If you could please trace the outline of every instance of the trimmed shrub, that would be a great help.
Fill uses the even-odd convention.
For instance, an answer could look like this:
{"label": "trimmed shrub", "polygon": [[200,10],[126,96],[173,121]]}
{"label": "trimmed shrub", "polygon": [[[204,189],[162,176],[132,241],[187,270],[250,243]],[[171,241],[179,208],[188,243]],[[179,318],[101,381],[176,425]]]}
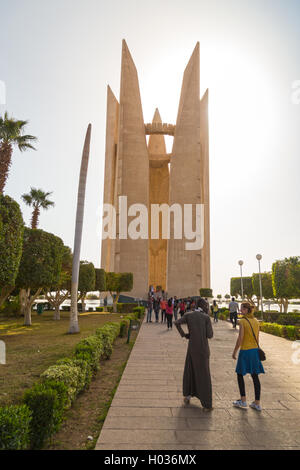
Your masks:
{"label": "trimmed shrub", "polygon": [[137,307],[136,306],[133,310],[133,313],[136,314],[137,319],[141,319],[142,317],[145,313],[145,307],[141,306]]}
{"label": "trimmed shrub", "polygon": [[117,306],[117,312],[120,313],[129,313],[133,312],[137,305],[136,303],[118,303]]}
{"label": "trimmed shrub", "polygon": [[58,361],[56,365],[66,365],[71,367],[75,367],[80,369],[80,373],[78,378],[77,387],[77,393],[79,393],[88,388],[91,382],[93,373],[90,365],[86,360],[80,359],[65,358]]}
{"label": "trimmed shrub", "polygon": [[80,367],[73,364],[72,365],[66,364],[57,364],[48,368],[41,376],[41,377],[46,387],[48,382],[59,382],[65,385],[67,392],[67,403],[66,405],[68,409],[72,404],[80,390],[80,388],[82,381],[82,372]]}
{"label": "trimmed shrub", "polygon": [[113,313],[113,306],[107,306],[106,309],[107,312],[109,313]]}
{"label": "trimmed shrub", "polygon": [[88,362],[94,373],[100,369],[100,360],[103,353],[103,345],[100,338],[96,335],[84,339],[80,341],[77,345],[75,349],[75,355],[76,359],[82,359]]}
{"label": "trimmed shrub", "polygon": [[96,312],[104,312],[104,308],[102,307],[96,307]]}
{"label": "trimmed shrub", "polygon": [[119,336],[120,332],[120,324],[111,322],[106,324],[102,327],[96,330],[96,334],[100,339],[103,345],[103,354],[104,358],[109,359],[111,356],[113,349],[113,344],[117,337]]}
{"label": "trimmed shrub", "polygon": [[67,398],[67,390],[64,384],[51,381],[47,381],[49,382],[36,384],[24,394],[24,402],[28,407],[32,414],[32,420],[30,424],[30,433],[31,449],[41,449],[50,437],[59,430],[63,417],[63,415]]}
{"label": "trimmed shrub", "polygon": [[200,292],[200,296],[203,298],[211,298],[213,297],[213,293],[212,289],[208,288],[203,288],[198,292]]}
{"label": "trimmed shrub", "polygon": [[292,326],[299,325],[300,327],[300,315],[298,314],[280,314],[278,318],[277,323],[281,325],[294,325]]}
{"label": "trimmed shrub", "polygon": [[296,340],[300,339],[300,328],[296,326],[290,325],[286,325],[286,326],[273,323],[261,323],[260,326],[260,330],[266,333],[267,333],[282,337],[292,340]]}
{"label": "trimmed shrub", "polygon": [[119,336],[122,338],[126,336],[127,335],[130,322],[131,321],[127,318],[125,319],[123,319],[120,323],[120,331]]}
{"label": "trimmed shrub", "polygon": [[104,327],[108,326],[113,329],[114,335],[114,342],[118,336],[119,338],[120,332],[120,322],[107,322],[104,326]]}
{"label": "trimmed shrub", "polygon": [[30,409],[25,405],[21,405],[19,406],[11,406],[0,408],[0,450],[24,450],[28,449],[30,441],[30,423],[32,419]]}
{"label": "trimmed shrub", "polygon": [[287,339],[295,341],[295,340],[300,339],[300,328],[296,328],[296,327],[291,325],[287,325],[285,328],[286,337]]}

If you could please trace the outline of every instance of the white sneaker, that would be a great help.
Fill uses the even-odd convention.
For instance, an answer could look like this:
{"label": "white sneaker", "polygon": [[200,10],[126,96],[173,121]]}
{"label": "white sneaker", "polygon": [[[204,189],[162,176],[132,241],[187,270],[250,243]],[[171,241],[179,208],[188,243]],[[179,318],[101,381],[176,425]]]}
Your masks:
{"label": "white sneaker", "polygon": [[249,405],[249,406],[257,411],[261,412],[262,410],[261,406],[256,404],[254,403],[256,402],[254,402]]}
{"label": "white sneaker", "polygon": [[243,402],[242,400],[237,400],[233,402],[233,406],[244,409],[248,408],[247,407],[247,402]]}

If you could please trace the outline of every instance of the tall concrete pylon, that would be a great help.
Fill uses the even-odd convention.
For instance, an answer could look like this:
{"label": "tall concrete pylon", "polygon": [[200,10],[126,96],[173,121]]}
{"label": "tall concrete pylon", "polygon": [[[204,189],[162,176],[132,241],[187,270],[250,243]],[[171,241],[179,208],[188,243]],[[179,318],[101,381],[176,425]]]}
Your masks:
{"label": "tall concrete pylon", "polygon": [[[145,129],[137,71],[125,40],[123,42],[120,99],[117,153],[116,176],[116,200],[121,196],[127,196],[128,208],[134,204],[142,204],[148,207],[149,201],[149,161]],[[134,277],[134,296],[143,298],[147,290],[148,280],[148,240],[142,240],[122,239],[120,232],[120,217],[117,215],[117,239],[115,243],[115,272],[132,272]]]}
{"label": "tall concrete pylon", "polygon": [[[170,205],[180,204],[183,210],[185,204],[201,204],[202,200],[201,194],[203,181],[201,177],[201,153],[200,130],[200,60],[199,43],[197,43],[191,58],[186,68],[184,75],[174,140],[170,179]],[[168,262],[168,294],[173,295],[188,296],[192,293],[199,294],[199,289],[203,282],[202,263],[202,250],[190,251],[185,250],[186,239],[177,240],[171,237],[169,243]],[[174,228],[171,220],[171,235]]]}
{"label": "tall concrete pylon", "polygon": [[[118,136],[119,108],[119,104],[110,87],[108,85],[107,96],[107,113],[106,136],[105,174],[104,185],[104,196],[103,200],[104,204],[110,204],[116,207],[116,176],[117,158]],[[111,239],[102,240],[102,252],[101,254],[102,258],[101,263],[106,272],[114,272],[115,266],[115,240]]]}
{"label": "tall concrete pylon", "polygon": [[[164,135],[154,135],[150,136],[148,145],[150,169],[149,182],[149,227],[151,227],[151,206],[154,204],[169,204],[169,158],[167,155]],[[149,285],[153,285],[155,288],[159,286],[166,291],[167,289],[167,260],[168,240],[162,239],[162,225],[160,220],[159,239],[149,239]],[[152,124],[162,124],[161,116],[158,109],[156,109]]]}
{"label": "tall concrete pylon", "polygon": [[[117,240],[103,240],[102,249],[102,268],[117,272],[132,272],[134,277],[134,289],[129,295],[136,298],[146,298],[149,285],[160,286],[171,296],[185,297],[199,295],[199,288],[210,288],[210,239],[209,188],[209,136],[208,113],[208,90],[200,101],[200,47],[198,42],[186,68],[184,74],[176,126],[163,123],[157,108],[152,123],[145,125],[143,115],[137,71],[126,43],[123,40],[122,59],[121,87],[119,104],[109,87],[108,93],[104,201],[114,205],[117,211]],[[174,219],[170,217],[170,240],[163,239],[161,221],[158,239],[151,239],[151,208],[153,204],[180,205],[183,209],[185,205],[203,204],[204,208],[204,247],[190,251],[186,250],[187,239],[174,239]],[[120,196],[127,196],[127,209],[133,204],[142,204],[149,209],[149,239],[124,239],[124,220],[118,208],[118,201]],[[174,135],[173,154],[167,155],[164,135]],[[127,223],[126,230],[131,221],[130,216]],[[148,146],[146,135],[150,135]]]}

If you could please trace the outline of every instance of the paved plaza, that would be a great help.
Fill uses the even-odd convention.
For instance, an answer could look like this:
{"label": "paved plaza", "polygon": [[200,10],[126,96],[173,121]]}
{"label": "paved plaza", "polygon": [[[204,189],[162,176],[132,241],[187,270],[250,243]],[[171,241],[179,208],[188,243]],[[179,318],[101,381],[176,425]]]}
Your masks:
{"label": "paved plaza", "polygon": [[[108,414],[96,447],[99,450],[218,450],[240,449],[248,450],[265,449],[300,449],[300,365],[294,364],[291,358],[294,351],[290,341],[261,332],[261,345],[267,355],[267,360],[264,364],[266,374],[261,376],[263,409],[261,413],[251,409],[244,410],[232,408],[232,401],[239,397],[235,371],[235,362],[232,358],[232,353],[239,330],[233,330],[230,323],[220,321],[214,328],[214,338],[210,341],[211,349],[211,370],[213,385],[214,410],[210,413],[204,412],[198,400],[193,398],[189,406],[183,404],[182,395],[182,379],[187,345],[187,341],[180,337],[175,327],[170,332],[165,325],[143,323],[138,337]],[[252,379],[247,375],[246,382],[248,404],[254,400]]]}

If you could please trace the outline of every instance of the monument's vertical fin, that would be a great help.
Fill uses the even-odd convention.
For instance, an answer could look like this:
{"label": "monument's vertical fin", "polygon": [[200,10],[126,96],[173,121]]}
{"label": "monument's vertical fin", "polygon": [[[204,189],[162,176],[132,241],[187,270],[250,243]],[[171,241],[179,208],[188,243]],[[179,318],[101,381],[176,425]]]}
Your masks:
{"label": "monument's vertical fin", "polygon": [[210,185],[209,180],[210,176],[209,161],[209,118],[208,114],[209,98],[209,93],[207,89],[202,98],[200,106],[200,130],[201,152],[201,178],[202,202],[205,206],[204,229],[204,246],[202,252],[202,283],[203,287],[211,287],[210,244]]}
{"label": "monument's vertical fin", "polygon": [[[151,204],[169,204],[169,175],[168,158],[166,153],[165,136],[156,134],[150,136],[148,147],[149,152],[150,168],[149,204],[149,221],[151,221]],[[162,240],[162,223],[160,219],[159,240],[149,238],[149,285],[153,285],[154,287],[161,286],[163,290],[166,290],[167,260],[167,254],[168,240]],[[161,124],[162,122],[158,109],[156,109],[153,120],[153,124]]]}
{"label": "monument's vertical fin", "polygon": [[[123,40],[120,102],[117,173],[117,196],[127,196],[128,208],[134,204],[142,204],[148,207],[149,199],[149,163],[148,152],[140,93],[137,70],[125,41]],[[117,234],[115,258],[115,272],[132,272],[134,277],[134,289],[129,295],[144,298],[148,290],[148,240],[119,239],[120,233],[119,223],[119,234]],[[128,224],[133,219],[128,218]]]}
{"label": "monument's vertical fin", "polygon": [[[201,204],[201,155],[200,132],[200,47],[198,42],[192,56],[186,68],[184,75],[175,134],[170,176],[170,204],[180,204],[183,210],[185,204]],[[174,222],[172,217],[171,222],[171,238],[169,242],[168,257],[168,294],[182,297],[192,295],[199,295],[199,288],[204,287],[202,271],[202,250],[192,251],[186,251],[185,243],[189,240],[175,240],[173,236],[174,230]]]}
{"label": "monument's vertical fin", "polygon": [[[105,171],[104,186],[104,198],[103,200],[104,204],[108,204],[115,205],[116,168],[116,167],[118,132],[119,104],[110,87],[108,85],[107,98],[107,114],[106,137]],[[115,252],[115,241],[111,239],[102,240],[102,254],[101,265],[103,269],[108,272],[114,271]]]}

